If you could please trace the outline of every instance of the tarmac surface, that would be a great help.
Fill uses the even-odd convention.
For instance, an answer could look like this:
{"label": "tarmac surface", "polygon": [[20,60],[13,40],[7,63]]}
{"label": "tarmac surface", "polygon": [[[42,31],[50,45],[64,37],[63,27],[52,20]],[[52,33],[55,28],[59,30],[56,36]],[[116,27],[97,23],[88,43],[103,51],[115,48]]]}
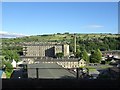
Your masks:
{"label": "tarmac surface", "polygon": [[[58,65],[54,63],[41,63],[37,64],[28,64],[28,78],[38,78],[36,77],[40,78],[49,79],[53,79],[56,78],[54,79],[65,78],[76,78],[76,76],[71,73],[66,69],[65,69]],[[38,75],[37,77],[37,72],[36,68],[38,68]]]}

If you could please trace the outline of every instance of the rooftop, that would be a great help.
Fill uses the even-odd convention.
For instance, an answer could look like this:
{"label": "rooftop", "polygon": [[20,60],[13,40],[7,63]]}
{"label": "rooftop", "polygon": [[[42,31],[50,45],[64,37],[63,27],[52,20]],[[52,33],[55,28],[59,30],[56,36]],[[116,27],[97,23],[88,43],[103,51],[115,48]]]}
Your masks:
{"label": "rooftop", "polygon": [[46,78],[50,79],[51,77],[51,79],[62,78],[71,78],[69,77],[73,78],[77,77],[68,71],[66,70],[68,69],[65,69],[58,65],[54,63],[40,63],[38,64],[29,64],[28,67],[28,78],[36,78],[36,68],[38,68],[39,78]]}

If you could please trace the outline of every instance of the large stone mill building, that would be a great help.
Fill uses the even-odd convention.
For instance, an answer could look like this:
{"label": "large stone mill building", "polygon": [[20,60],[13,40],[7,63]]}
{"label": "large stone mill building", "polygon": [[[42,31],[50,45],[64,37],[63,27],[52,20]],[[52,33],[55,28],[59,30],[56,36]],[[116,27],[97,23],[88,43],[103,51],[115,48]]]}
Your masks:
{"label": "large stone mill building", "polygon": [[29,45],[24,45],[23,48],[23,55],[27,57],[30,57],[28,56],[33,57],[55,57],[56,55],[56,53],[60,53],[63,52],[64,53],[64,57],[70,56],[69,55],[69,45],[65,44],[27,44]]}

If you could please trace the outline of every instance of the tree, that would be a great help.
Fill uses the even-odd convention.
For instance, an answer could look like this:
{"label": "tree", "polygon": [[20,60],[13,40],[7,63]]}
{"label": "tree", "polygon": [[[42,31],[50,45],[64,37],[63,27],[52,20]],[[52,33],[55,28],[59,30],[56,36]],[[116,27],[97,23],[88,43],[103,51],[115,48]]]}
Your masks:
{"label": "tree", "polygon": [[61,52],[62,53],[56,53],[56,57],[61,58],[65,55]]}
{"label": "tree", "polygon": [[11,78],[10,77],[13,71],[13,67],[9,61],[8,61],[6,62],[5,63],[5,71],[7,78]]}
{"label": "tree", "polygon": [[10,50],[6,50],[4,54],[5,55],[5,59],[8,60],[12,60],[12,55]]}
{"label": "tree", "polygon": [[2,66],[3,57],[0,57],[0,68],[1,70]]}
{"label": "tree", "polygon": [[4,52],[5,58],[6,60],[10,60],[12,63],[13,58],[17,63],[19,60],[19,56],[16,51],[8,50]]}
{"label": "tree", "polygon": [[69,32],[65,32],[64,34],[69,34]]}
{"label": "tree", "polygon": [[9,61],[5,62],[6,69],[5,70],[5,71],[10,72],[12,72],[13,68],[11,63]]}
{"label": "tree", "polygon": [[97,57],[98,61],[101,61],[102,57],[102,54],[100,50],[98,49],[97,48],[98,59]]}
{"label": "tree", "polygon": [[71,52],[75,51],[74,50],[74,45],[71,43],[69,46],[70,53]]}
{"label": "tree", "polygon": [[82,59],[84,59],[88,64],[89,62],[89,57],[87,51],[86,52],[85,48],[82,54]]}
{"label": "tree", "polygon": [[13,54],[13,58],[17,63],[19,60],[19,54],[18,56],[17,52],[14,51]]}
{"label": "tree", "polygon": [[98,54],[98,50],[94,51],[92,51],[91,54],[90,59],[90,63],[100,63],[101,57],[99,53]]}
{"label": "tree", "polygon": [[77,49],[75,55],[76,59],[77,58],[81,57],[81,53],[80,49]]}

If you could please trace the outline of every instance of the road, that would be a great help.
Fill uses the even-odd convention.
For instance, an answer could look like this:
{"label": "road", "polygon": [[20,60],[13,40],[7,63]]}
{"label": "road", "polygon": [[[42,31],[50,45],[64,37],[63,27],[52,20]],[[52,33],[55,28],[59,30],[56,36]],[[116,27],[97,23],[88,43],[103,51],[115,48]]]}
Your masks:
{"label": "road", "polygon": [[77,77],[65,69],[54,63],[40,63],[38,64],[29,64],[28,67],[28,78],[36,78],[37,77],[36,73],[36,69],[34,68],[39,68],[38,71],[39,75],[38,73],[39,78],[51,78],[49,79],[53,78],[51,79],[56,78],[73,78]]}

